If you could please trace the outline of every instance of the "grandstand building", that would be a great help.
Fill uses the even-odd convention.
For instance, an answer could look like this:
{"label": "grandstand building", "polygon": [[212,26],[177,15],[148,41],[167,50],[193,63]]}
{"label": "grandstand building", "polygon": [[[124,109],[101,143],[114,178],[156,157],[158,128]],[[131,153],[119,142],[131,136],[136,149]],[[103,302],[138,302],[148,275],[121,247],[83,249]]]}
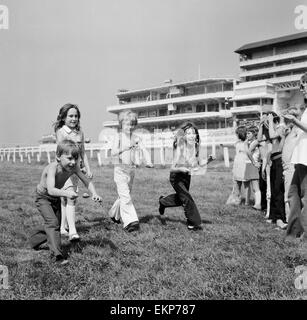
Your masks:
{"label": "grandstand building", "polygon": [[241,120],[251,120],[259,118],[259,114],[263,111],[273,110],[279,112],[288,106],[302,103],[303,96],[299,91],[299,81],[301,77],[307,70],[307,32],[304,32],[295,34],[258,42],[247,44],[234,51],[239,54],[239,63],[240,69],[239,80],[234,87],[232,114],[236,123]]}
{"label": "grandstand building", "polygon": [[[117,95],[119,101],[119,105],[107,107],[107,111],[117,114],[126,109],[131,109],[138,114],[139,123],[142,127],[151,132],[157,129],[166,130],[170,130],[174,129],[185,120],[193,120],[196,125],[201,129],[215,129],[228,127],[232,127],[232,116],[229,110],[231,106],[230,100],[233,94],[233,89],[234,79],[224,78],[220,79],[205,79],[187,82],[174,83],[170,80],[163,85],[158,87],[120,92]],[[117,127],[118,121],[108,121],[103,124],[107,127]]]}
{"label": "grandstand building", "polygon": [[[228,132],[242,122],[258,122],[261,112],[273,110],[278,112],[290,105],[302,103],[302,95],[299,91],[299,79],[307,70],[307,31],[286,36],[247,44],[234,51],[239,55],[239,63],[240,71],[238,79],[229,78],[202,79],[186,82],[174,83],[170,80],[158,87],[136,90],[121,90],[117,95],[118,105],[106,107],[108,111],[117,115],[125,109],[131,109],[137,113],[140,125],[151,132],[158,129],[165,131],[173,130],[184,121],[191,120],[201,129],[215,130]],[[105,122],[104,127],[117,128],[118,120]]]}

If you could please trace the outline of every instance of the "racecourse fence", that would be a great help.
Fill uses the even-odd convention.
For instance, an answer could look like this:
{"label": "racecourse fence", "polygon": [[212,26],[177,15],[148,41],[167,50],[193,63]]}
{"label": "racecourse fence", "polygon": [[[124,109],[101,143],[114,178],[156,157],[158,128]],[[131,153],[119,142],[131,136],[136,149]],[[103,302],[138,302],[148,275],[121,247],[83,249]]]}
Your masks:
{"label": "racecourse fence", "polygon": [[[145,146],[145,150],[136,153],[136,160],[137,164],[141,164],[150,160],[153,164],[167,165],[172,163],[173,157],[173,152],[172,148],[174,133],[146,134],[142,133],[139,136]],[[229,151],[236,140],[235,131],[229,128],[220,130],[199,130],[201,144],[200,147],[200,157],[205,158],[210,154],[219,159],[224,161],[226,167],[229,167],[230,156]],[[38,146],[9,147],[0,148],[0,161],[10,161],[14,162],[18,161],[27,163],[47,161],[49,163],[55,159],[56,144],[42,144]],[[97,161],[99,166],[108,165],[112,163],[111,153],[112,137],[106,135],[102,142],[94,143],[85,143],[85,150],[89,158]]]}

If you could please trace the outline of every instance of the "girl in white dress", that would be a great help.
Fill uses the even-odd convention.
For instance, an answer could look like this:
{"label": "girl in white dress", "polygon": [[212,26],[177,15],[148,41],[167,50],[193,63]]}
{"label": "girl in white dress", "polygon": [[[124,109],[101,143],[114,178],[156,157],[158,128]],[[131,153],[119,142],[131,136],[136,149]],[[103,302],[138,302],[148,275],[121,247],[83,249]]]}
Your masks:
{"label": "girl in white dress", "polygon": [[[88,159],[84,147],[84,134],[80,127],[80,119],[81,115],[77,105],[68,103],[61,107],[54,127],[56,135],[57,144],[66,139],[72,140],[79,146],[81,153],[79,164],[82,171],[91,179],[93,176],[90,169]],[[75,212],[76,200],[72,200],[67,198],[61,198],[61,234],[69,236],[69,241],[78,241],[80,238],[76,230],[75,223]],[[78,179],[74,175],[67,180],[63,188],[63,189],[77,191],[77,185]],[[68,232],[65,230],[68,224]]]}

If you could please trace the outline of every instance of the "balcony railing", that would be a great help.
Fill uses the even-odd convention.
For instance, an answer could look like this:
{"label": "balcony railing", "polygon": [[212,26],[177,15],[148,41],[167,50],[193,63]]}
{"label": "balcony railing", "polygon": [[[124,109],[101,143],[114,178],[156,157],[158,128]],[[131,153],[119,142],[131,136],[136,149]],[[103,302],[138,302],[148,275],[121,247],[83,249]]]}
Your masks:
{"label": "balcony railing", "polygon": [[240,73],[239,76],[239,77],[244,78],[242,77],[255,76],[262,75],[266,74],[273,73],[288,71],[292,71],[298,69],[302,69],[306,68],[307,70],[307,60],[306,62],[296,63],[289,64],[281,66],[277,66],[268,68],[260,68],[255,70],[245,71]]}
{"label": "balcony railing", "polygon": [[107,107],[107,112],[116,112],[127,109],[132,109],[154,107],[162,106],[166,106],[169,104],[189,103],[193,102],[211,100],[215,101],[219,99],[225,99],[233,96],[233,91],[221,91],[214,93],[209,93],[186,96],[174,97],[166,99],[160,100],[140,102],[123,104],[114,106]]}
{"label": "balcony railing", "polygon": [[260,58],[252,59],[241,60],[239,66],[240,64],[240,67],[255,65],[260,64],[277,61],[290,59],[300,57],[307,56],[307,50],[301,50],[299,51],[295,51],[290,53],[286,53],[282,54],[272,55]]}

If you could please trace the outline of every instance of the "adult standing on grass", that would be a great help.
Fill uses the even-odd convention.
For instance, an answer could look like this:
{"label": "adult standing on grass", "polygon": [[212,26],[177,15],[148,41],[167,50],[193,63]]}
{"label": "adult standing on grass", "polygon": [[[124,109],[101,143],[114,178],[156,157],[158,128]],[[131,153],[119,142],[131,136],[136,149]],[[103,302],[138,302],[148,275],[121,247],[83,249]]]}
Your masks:
{"label": "adult standing on grass", "polygon": [[303,232],[302,242],[299,249],[306,259],[307,257],[307,151],[307,107],[306,109],[307,99],[305,98],[304,110],[300,120],[293,115],[289,114],[283,116],[285,120],[293,123],[298,129],[298,139],[295,145],[292,156],[291,161],[294,164],[295,168],[292,181],[289,190],[288,197],[290,209],[289,221],[288,222],[287,235],[297,237]]}
{"label": "adult standing on grass", "polygon": [[[131,198],[131,193],[135,172],[135,163],[136,157],[135,152],[145,148],[139,138],[133,132],[137,124],[137,115],[129,109],[119,114],[119,132],[114,138],[111,153],[114,163],[114,179],[117,189],[118,197],[109,211],[109,215],[114,223],[118,223],[123,222],[123,227],[127,232],[131,232],[139,230],[139,220]],[[146,165],[152,167],[151,162]]]}
{"label": "adult standing on grass", "polygon": [[282,129],[279,125],[280,121],[280,117],[274,112],[270,112],[267,117],[269,129],[269,136],[272,142],[271,161],[272,162],[270,172],[271,193],[270,206],[270,213],[269,218],[267,221],[272,223],[276,223],[277,227],[284,229],[287,227],[286,220],[285,206],[284,197],[284,183],[283,178],[282,155],[282,150],[284,141],[284,137],[282,133]]}
{"label": "adult standing on grass", "polygon": [[[54,128],[56,135],[56,140],[57,144],[61,143],[64,139],[69,139],[75,142],[79,146],[81,156],[78,164],[83,172],[85,173],[90,180],[93,176],[90,169],[89,163],[84,146],[84,134],[80,127],[80,119],[81,115],[78,106],[74,104],[66,103],[60,110]],[[78,241],[79,239],[75,224],[75,213],[76,199],[72,199],[63,197],[61,200],[61,212],[62,216],[61,223],[61,234],[68,236],[70,241]],[[78,178],[74,175],[68,179],[63,187],[66,190],[72,190],[78,193]],[[68,232],[65,230],[68,223]]]}
{"label": "adult standing on grass", "polygon": [[[294,126],[293,122],[286,119],[284,119],[285,127],[282,133],[284,137],[284,142],[282,150],[282,161],[284,181],[284,187],[285,191],[284,196],[286,216],[286,220],[289,220],[290,211],[288,195],[293,176],[295,170],[294,165],[291,161],[292,156],[298,137],[299,137],[298,132],[298,127]],[[295,116],[297,119],[300,115],[299,109],[293,106],[286,110],[286,112],[282,115],[287,115],[287,114]]]}
{"label": "adult standing on grass", "polygon": [[[202,230],[200,214],[194,200],[189,191],[191,179],[191,174],[193,174],[193,169],[198,169],[200,165],[199,152],[200,139],[197,127],[192,122],[186,122],[180,127],[175,136],[173,144],[174,158],[170,173],[170,182],[176,193],[165,196],[160,196],[159,201],[159,212],[162,216],[164,214],[165,208],[183,206],[185,215],[187,220],[187,226],[188,230],[194,230],[192,231]],[[213,159],[210,157],[209,161]]]}
{"label": "adult standing on grass", "polygon": [[101,197],[97,195],[94,185],[82,172],[78,163],[81,152],[79,146],[71,140],[64,140],[58,144],[56,152],[56,161],[49,164],[43,171],[40,182],[37,186],[36,191],[36,205],[44,220],[44,225],[35,229],[29,240],[30,244],[33,249],[39,249],[40,245],[47,241],[49,248],[56,263],[65,264],[68,262],[61,248],[60,224],[61,222],[61,202],[60,197],[65,197],[72,200],[76,199],[78,196],[74,190],[62,188],[66,181],[74,174],[82,181],[92,194],[92,199],[101,203]]}

